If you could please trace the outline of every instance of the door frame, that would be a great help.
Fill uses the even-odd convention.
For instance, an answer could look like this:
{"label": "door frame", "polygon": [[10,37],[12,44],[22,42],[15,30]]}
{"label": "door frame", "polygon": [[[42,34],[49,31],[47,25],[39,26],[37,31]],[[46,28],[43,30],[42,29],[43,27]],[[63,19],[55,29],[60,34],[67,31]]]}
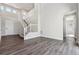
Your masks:
{"label": "door frame", "polygon": [[66,23],[65,19],[67,16],[74,15],[76,16],[76,19],[75,24],[76,22],[74,31],[75,33],[75,37],[76,39],[77,30],[76,32],[77,28],[77,14],[75,10],[72,11],[68,13],[63,16],[63,40],[66,41],[66,29],[65,25]]}

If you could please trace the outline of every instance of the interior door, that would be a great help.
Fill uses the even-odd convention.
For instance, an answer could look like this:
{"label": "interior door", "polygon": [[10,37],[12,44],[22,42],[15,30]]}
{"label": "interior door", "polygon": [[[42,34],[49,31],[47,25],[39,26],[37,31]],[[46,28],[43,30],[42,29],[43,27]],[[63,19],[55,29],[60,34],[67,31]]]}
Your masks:
{"label": "interior door", "polygon": [[14,27],[13,20],[10,18],[5,18],[5,35],[12,35],[14,33],[14,29],[13,31]]}
{"label": "interior door", "polygon": [[67,15],[65,18],[65,31],[66,37],[75,37],[75,33],[76,23],[76,15],[74,14],[69,14],[71,15]]}

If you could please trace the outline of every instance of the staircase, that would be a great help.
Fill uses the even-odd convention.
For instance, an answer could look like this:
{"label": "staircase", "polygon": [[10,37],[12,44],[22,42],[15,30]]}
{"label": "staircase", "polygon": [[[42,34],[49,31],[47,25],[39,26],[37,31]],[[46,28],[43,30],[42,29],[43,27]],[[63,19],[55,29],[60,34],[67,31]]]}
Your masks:
{"label": "staircase", "polygon": [[[23,30],[24,32],[21,34],[22,37],[24,37],[24,40],[31,39],[31,38],[34,38],[40,36],[40,34],[38,33],[38,29],[37,29],[37,31],[35,30],[35,31],[32,31],[32,25],[34,26],[37,26],[35,24],[32,24],[31,18],[32,19],[31,16],[34,17],[34,14],[33,14],[35,11],[34,11],[35,9],[32,9],[30,12],[27,13],[27,15],[25,15],[24,19],[21,20],[21,23],[23,27]],[[31,14],[33,14],[33,16]],[[37,21],[38,22],[38,20]],[[32,12],[33,12],[33,13]],[[37,25],[38,26],[38,25]],[[34,28],[34,27],[33,28]],[[38,28],[38,27],[37,28]]]}
{"label": "staircase", "polygon": [[27,19],[22,19],[21,23],[23,27],[23,33],[20,34],[21,37],[23,37],[29,33],[30,31],[30,23],[29,18],[25,18]]}

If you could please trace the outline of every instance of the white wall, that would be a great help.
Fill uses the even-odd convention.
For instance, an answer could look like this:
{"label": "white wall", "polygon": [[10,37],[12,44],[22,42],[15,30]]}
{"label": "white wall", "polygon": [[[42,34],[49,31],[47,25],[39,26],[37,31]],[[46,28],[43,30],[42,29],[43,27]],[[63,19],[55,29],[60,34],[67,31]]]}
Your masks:
{"label": "white wall", "polygon": [[38,17],[36,7],[35,7],[29,11],[28,14],[29,17],[31,22],[30,28],[31,32],[38,32]]}
{"label": "white wall", "polygon": [[77,17],[78,15],[77,26],[77,34],[76,32],[77,36],[76,34],[77,38],[79,38],[79,2],[78,4],[78,11],[77,9],[78,13]]}
{"label": "white wall", "polygon": [[1,16],[0,18],[0,41],[1,39]]}
{"label": "white wall", "polygon": [[47,4],[49,3],[47,3],[40,4],[40,8],[39,6],[40,10],[40,14],[41,26],[41,32],[42,36],[43,36],[55,39],[63,40],[63,17],[65,14],[65,13],[75,9],[76,8],[76,4],[66,4],[62,3],[64,4],[60,3],[62,4],[58,3],[53,3]]}
{"label": "white wall", "polygon": [[40,4],[36,3],[34,4],[35,6],[34,5],[35,9],[35,18],[37,21],[38,26],[37,24],[38,28],[38,32],[40,36],[41,34],[40,35],[41,30],[40,32],[41,28],[41,27],[40,23],[41,25],[40,20]]}

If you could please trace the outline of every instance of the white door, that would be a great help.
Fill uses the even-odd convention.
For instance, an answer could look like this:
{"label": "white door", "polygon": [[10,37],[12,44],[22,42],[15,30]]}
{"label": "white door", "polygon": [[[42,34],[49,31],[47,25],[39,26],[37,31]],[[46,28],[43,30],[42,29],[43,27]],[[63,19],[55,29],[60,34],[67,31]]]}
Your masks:
{"label": "white door", "polygon": [[5,35],[12,35],[14,32],[14,27],[13,20],[10,18],[5,18]]}
{"label": "white door", "polygon": [[66,21],[65,25],[66,23],[66,37],[74,37],[75,35],[75,31],[76,25],[75,27],[76,23],[76,15],[74,14],[72,15],[70,15],[66,16],[65,21]]}

